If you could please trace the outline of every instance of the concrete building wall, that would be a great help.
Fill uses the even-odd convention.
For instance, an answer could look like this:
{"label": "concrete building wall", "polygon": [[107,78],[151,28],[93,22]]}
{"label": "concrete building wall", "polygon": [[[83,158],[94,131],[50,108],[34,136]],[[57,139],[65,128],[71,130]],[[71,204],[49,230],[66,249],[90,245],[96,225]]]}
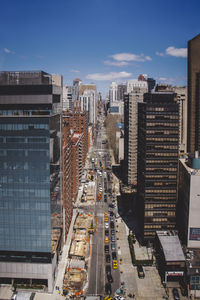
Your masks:
{"label": "concrete building wall", "polygon": [[148,90],[148,88],[147,81],[143,81],[135,79],[136,80],[133,80],[127,81],[127,93],[131,93],[134,89],[135,88],[143,88],[147,90]]}
{"label": "concrete building wall", "polygon": [[187,153],[187,88],[185,87],[174,87],[173,89],[176,94],[177,92],[177,99],[179,103],[179,153]]}
{"label": "concrete building wall", "polygon": [[187,145],[188,149],[188,152],[194,153],[196,150],[200,151],[200,131],[199,127],[200,113],[200,108],[199,104],[200,100],[200,96],[198,92],[199,85],[200,61],[200,34],[196,36],[188,42],[188,141]]}
{"label": "concrete building wall", "polygon": [[51,293],[53,292],[53,288],[55,279],[54,277],[56,265],[56,257],[52,260],[52,264],[27,263],[19,262],[0,262],[0,277],[3,278],[21,278],[28,279],[26,278],[35,279],[44,279],[48,280],[48,292]]}
{"label": "concrete building wall", "polygon": [[200,171],[195,174],[195,170],[190,176],[190,190],[189,209],[189,213],[188,234],[188,240],[187,244],[188,248],[200,248],[200,183]]}

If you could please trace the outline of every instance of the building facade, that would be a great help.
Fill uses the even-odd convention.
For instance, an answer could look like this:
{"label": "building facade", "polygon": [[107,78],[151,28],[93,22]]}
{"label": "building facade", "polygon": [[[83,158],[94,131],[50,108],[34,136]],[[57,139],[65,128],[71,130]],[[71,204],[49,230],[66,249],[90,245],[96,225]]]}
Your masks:
{"label": "building facade", "polygon": [[112,106],[112,102],[115,101],[119,100],[117,99],[118,93],[118,87],[116,82],[112,82],[109,88],[109,98],[110,106]]}
{"label": "building facade", "polygon": [[73,171],[73,162],[72,137],[70,125],[67,119],[64,119],[62,130],[63,141],[62,148],[62,173],[63,171],[62,180],[62,190],[63,212],[63,223],[64,241],[66,241],[73,214],[73,175],[72,177]]}
{"label": "building facade", "polygon": [[54,284],[58,253],[60,249],[62,225],[61,188],[60,190],[61,174],[61,115],[59,110],[61,102],[62,87],[52,84],[52,78],[50,74],[41,71],[35,72],[0,72],[0,162],[1,166],[0,183],[0,220],[1,224],[0,237],[0,278],[8,281],[31,279],[33,283],[42,283],[48,286],[48,291],[52,292]]}
{"label": "building facade", "polygon": [[180,159],[179,164],[179,184],[178,188],[179,192],[177,207],[177,227],[179,231],[179,236],[183,243],[189,248],[195,248],[200,249],[200,222],[199,218],[200,206],[199,200],[200,194],[200,184],[199,186],[200,178],[200,159],[197,151],[194,158]]}
{"label": "building facade", "polygon": [[200,152],[200,34],[199,34],[188,42],[188,138],[187,147],[188,152],[194,153],[196,150]]}
{"label": "building facade", "polygon": [[126,177],[125,182],[132,185],[137,185],[137,155],[138,133],[138,103],[143,101],[143,97],[145,92],[147,92],[147,88],[136,88],[134,87],[131,93],[124,95],[124,153],[127,153],[124,157],[124,161],[125,173]]}
{"label": "building facade", "polygon": [[144,95],[144,103],[138,103],[138,148],[138,194],[137,199],[142,241],[146,241],[154,239],[156,230],[174,230],[176,223],[175,214],[176,210],[177,192],[178,153],[179,141],[179,106],[176,100],[175,92],[156,92],[154,93],[148,93]]}
{"label": "building facade", "polygon": [[187,88],[185,87],[173,87],[173,91],[177,94],[177,100],[179,104],[179,152],[180,154],[184,154],[187,153]]}
{"label": "building facade", "polygon": [[133,80],[127,81],[127,93],[131,93],[135,88],[143,88],[147,90],[148,90],[148,88],[147,81],[139,80],[135,79]]}

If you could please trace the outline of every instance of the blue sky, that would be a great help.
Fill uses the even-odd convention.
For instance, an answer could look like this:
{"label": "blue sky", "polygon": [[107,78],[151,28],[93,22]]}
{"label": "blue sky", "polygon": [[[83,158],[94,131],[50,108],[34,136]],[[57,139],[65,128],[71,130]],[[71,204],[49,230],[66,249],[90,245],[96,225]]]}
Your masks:
{"label": "blue sky", "polygon": [[84,83],[96,82],[98,90],[105,95],[112,81],[123,82],[129,79],[137,78],[139,74],[146,74],[150,77],[154,77],[159,82],[165,82],[175,85],[185,85],[187,81],[187,41],[200,33],[200,0],[185,1],[175,0],[147,0],[140,1],[130,0],[35,0],[0,0],[0,70],[43,70],[50,73],[62,73],[65,84],[72,84],[72,80],[77,77],[81,78]]}

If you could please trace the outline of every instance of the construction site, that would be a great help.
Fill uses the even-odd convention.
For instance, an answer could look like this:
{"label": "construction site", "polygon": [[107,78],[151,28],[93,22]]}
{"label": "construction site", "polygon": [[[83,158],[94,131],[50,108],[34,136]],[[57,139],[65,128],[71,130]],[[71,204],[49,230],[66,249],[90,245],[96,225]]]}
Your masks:
{"label": "construction site", "polygon": [[84,290],[87,288],[88,278],[88,273],[87,273],[90,255],[91,253],[91,245],[90,240],[91,234],[93,234],[95,230],[93,224],[94,220],[92,214],[81,214],[79,213],[76,218],[73,228],[73,234],[70,247],[69,249],[67,266],[66,267],[63,282],[63,294],[73,297],[73,296],[78,297],[84,294]]}

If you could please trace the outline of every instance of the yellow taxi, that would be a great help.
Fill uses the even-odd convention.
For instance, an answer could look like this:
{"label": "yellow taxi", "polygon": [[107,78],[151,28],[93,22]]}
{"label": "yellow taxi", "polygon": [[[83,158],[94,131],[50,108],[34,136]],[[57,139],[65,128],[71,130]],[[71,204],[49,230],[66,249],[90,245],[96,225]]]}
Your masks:
{"label": "yellow taxi", "polygon": [[104,212],[104,217],[108,217],[108,212]]}
{"label": "yellow taxi", "polygon": [[106,235],[105,237],[105,243],[108,243],[109,241],[108,237]]}
{"label": "yellow taxi", "polygon": [[104,222],[108,222],[108,217],[105,217],[104,220]]}
{"label": "yellow taxi", "polygon": [[117,269],[117,260],[113,260],[113,269]]}

